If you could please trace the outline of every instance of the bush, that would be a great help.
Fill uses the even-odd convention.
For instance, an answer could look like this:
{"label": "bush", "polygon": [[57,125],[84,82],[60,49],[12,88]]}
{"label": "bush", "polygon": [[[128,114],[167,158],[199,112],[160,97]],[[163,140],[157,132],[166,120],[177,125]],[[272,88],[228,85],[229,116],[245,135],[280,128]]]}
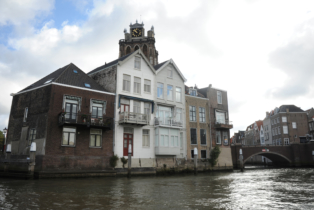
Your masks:
{"label": "bush", "polygon": [[126,165],[128,161],[129,160],[124,157],[121,157],[120,159],[123,164],[123,169],[125,165],[125,163]]}
{"label": "bush", "polygon": [[209,162],[213,168],[217,163],[218,159],[218,158],[221,152],[219,146],[216,145],[212,151],[210,153],[210,157]]}
{"label": "bush", "polygon": [[119,159],[117,155],[113,155],[110,159],[110,166],[113,168],[115,168],[117,164],[118,159]]}

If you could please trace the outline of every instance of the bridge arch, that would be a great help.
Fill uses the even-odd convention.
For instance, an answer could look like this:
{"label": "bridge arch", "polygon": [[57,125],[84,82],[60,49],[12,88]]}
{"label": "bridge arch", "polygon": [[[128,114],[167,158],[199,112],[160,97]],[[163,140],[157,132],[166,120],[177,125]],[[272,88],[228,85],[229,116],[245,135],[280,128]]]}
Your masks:
{"label": "bridge arch", "polygon": [[286,163],[291,164],[293,162],[290,159],[283,155],[279,153],[275,152],[258,152],[256,153],[251,155],[243,160],[243,165],[247,161],[252,157],[257,155],[261,155],[271,160],[274,164],[279,163],[284,164],[282,163]]}

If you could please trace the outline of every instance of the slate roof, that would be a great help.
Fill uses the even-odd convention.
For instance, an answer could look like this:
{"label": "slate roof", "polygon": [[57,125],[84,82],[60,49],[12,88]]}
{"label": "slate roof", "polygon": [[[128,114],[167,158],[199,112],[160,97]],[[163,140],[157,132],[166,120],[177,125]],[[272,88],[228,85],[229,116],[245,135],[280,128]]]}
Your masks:
{"label": "slate roof", "polygon": [[[46,81],[52,80],[46,84],[48,84],[52,82],[57,83],[63,84],[90,89],[102,91],[105,91],[104,88],[97,83],[84,72],[75,65],[72,63],[69,64],[55,71],[39,80],[31,85],[20,91],[20,92],[42,86],[43,85],[44,85]],[[90,84],[90,88],[85,87],[85,83],[86,83]],[[77,73],[74,73],[73,69],[77,71]]]}
{"label": "slate roof", "polygon": [[89,75],[94,73],[98,71],[109,67],[115,65],[120,61],[122,61],[126,59],[126,58],[130,56],[135,52],[137,51],[135,51],[131,53],[119,58],[115,60],[105,64],[105,65],[100,66],[93,70],[87,73]]}
{"label": "slate roof", "polygon": [[154,66],[154,68],[156,71],[167,62],[170,60],[167,60]]}
{"label": "slate roof", "polygon": [[297,107],[294,105],[283,105],[279,107],[279,112],[286,112],[286,109],[289,109],[289,112],[304,112],[304,110],[300,109],[302,108]]}
{"label": "slate roof", "polygon": [[[195,97],[206,98],[203,94],[198,91],[198,89],[194,89],[197,90],[197,96],[193,96]],[[191,88],[185,85],[185,93],[186,95],[190,95],[189,90]]]}

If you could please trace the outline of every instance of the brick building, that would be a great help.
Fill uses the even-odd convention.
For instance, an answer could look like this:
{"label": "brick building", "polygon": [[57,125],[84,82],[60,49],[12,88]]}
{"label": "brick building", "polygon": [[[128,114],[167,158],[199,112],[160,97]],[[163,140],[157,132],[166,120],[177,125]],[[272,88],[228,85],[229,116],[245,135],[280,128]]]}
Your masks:
{"label": "brick building", "polygon": [[113,145],[112,141],[113,135],[112,128],[112,123],[115,94],[107,92],[91,78],[76,66],[72,63],[57,70],[17,93],[13,94],[13,99],[9,121],[8,136],[7,142],[12,146],[11,158],[22,159],[29,156],[29,150],[32,142],[36,142],[37,147],[36,154],[36,164],[35,171],[40,172],[58,171],[91,170],[103,170],[109,168],[109,159],[113,154]]}

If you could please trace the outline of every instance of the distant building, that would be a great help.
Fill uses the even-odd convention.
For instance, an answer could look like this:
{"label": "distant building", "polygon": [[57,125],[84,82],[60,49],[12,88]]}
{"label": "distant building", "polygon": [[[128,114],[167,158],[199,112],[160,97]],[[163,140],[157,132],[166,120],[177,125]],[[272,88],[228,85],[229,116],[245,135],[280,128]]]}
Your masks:
{"label": "distant building", "polygon": [[272,134],[270,114],[269,112],[266,112],[266,116],[264,120],[263,120],[264,136],[265,140],[265,144],[272,144]]}
{"label": "distant building", "polygon": [[236,144],[236,143],[239,144],[244,144],[245,136],[245,131],[240,131],[240,130],[236,133],[234,133],[233,143]]}
{"label": "distant building", "polygon": [[314,139],[314,109],[312,108],[308,110],[306,110],[308,117],[308,122],[309,132],[308,132],[310,136],[309,137],[309,138]]}
{"label": "distant building", "polygon": [[259,120],[257,121],[256,121],[252,124],[248,126],[245,132],[245,136],[244,145],[258,145],[265,144],[265,139],[263,125],[263,121]]}

